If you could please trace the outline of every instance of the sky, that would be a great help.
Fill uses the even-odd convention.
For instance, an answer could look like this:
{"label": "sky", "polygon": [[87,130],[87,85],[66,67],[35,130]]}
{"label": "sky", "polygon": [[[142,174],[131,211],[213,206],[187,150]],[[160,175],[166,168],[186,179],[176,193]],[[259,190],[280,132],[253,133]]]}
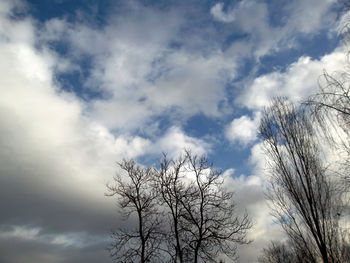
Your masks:
{"label": "sky", "polygon": [[262,111],[274,96],[284,96],[297,103],[317,91],[319,77],[324,71],[333,72],[344,70],[346,63],[346,50],[340,34],[347,19],[336,0],[250,1],[209,1],[189,0],[185,1],[51,0],[0,0],[0,262],[14,263],[23,262],[69,263],[78,262],[112,262],[106,248],[111,241],[109,236],[110,230],[127,225],[120,217],[115,199],[105,197],[106,185],[118,171],[117,161],[133,158],[142,165],[156,165],[163,151],[176,158],[186,147],[196,154],[206,154],[217,168],[222,169],[228,189],[235,192],[238,213],[247,211],[255,224],[249,234],[254,243],[239,247],[240,262],[255,262],[262,249],[270,240],[284,240],[283,233],[272,217],[264,197],[267,175],[264,156],[256,133]]}

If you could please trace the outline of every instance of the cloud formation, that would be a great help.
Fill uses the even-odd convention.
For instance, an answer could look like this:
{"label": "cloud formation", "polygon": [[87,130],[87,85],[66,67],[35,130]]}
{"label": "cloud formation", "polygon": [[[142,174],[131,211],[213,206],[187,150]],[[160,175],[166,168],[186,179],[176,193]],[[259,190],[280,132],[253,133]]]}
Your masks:
{"label": "cloud formation", "polygon": [[232,22],[234,21],[236,17],[235,12],[237,10],[230,10],[230,11],[225,13],[223,9],[224,7],[224,3],[220,2],[216,4],[211,8],[210,12],[216,20],[227,23]]}
{"label": "cloud formation", "polygon": [[309,57],[301,57],[295,62],[289,65],[285,71],[276,71],[256,77],[252,82],[248,84],[241,96],[237,100],[237,102],[241,103],[248,108],[258,110],[269,104],[270,99],[274,96],[283,96],[288,98],[295,102],[305,99],[313,93],[317,91],[318,87],[318,80],[325,69],[330,73],[344,70],[344,65],[346,65],[346,56],[344,56],[344,48],[338,48],[331,53],[323,56],[319,59],[312,59]]}
{"label": "cloud formation", "polygon": [[226,135],[227,139],[233,142],[238,142],[244,145],[246,145],[249,143],[254,142],[257,138],[257,131],[260,120],[260,112],[256,112],[252,120],[248,115],[244,115],[240,117],[233,120],[226,128]]}
{"label": "cloud formation", "polygon": [[[36,30],[31,19],[15,20],[8,19],[7,14],[1,16],[0,69],[3,75],[0,81],[1,90],[0,103],[0,127],[2,135],[0,139],[1,150],[0,155],[1,208],[2,212],[0,217],[1,229],[5,228],[0,234],[1,244],[11,241],[24,248],[22,252],[33,262],[43,260],[47,262],[68,262],[61,257],[62,250],[67,250],[68,254],[66,259],[76,262],[79,252],[74,251],[74,247],[84,250],[98,249],[97,255],[102,254],[108,238],[109,230],[119,222],[114,203],[104,197],[105,185],[114,175],[116,168],[115,161],[125,158],[134,158],[148,151],[155,155],[156,149],[151,149],[149,140],[138,136],[132,137],[125,135],[115,136],[109,130],[92,120],[84,114],[85,103],[72,93],[67,92],[54,82],[54,65],[61,60],[46,48],[39,50],[35,48],[36,41],[35,36]],[[158,149],[170,151],[184,147],[197,148],[202,154],[205,150],[200,146],[201,142],[183,134],[179,129],[173,129],[159,138]],[[20,255],[10,259],[14,254],[12,250],[2,251],[3,262],[21,262]],[[9,1],[8,6],[1,4],[5,13],[11,10]]]}
{"label": "cloud formation", "polygon": [[[109,262],[108,253],[104,249],[109,242],[108,235],[111,228],[129,225],[119,219],[115,200],[104,198],[105,185],[118,170],[115,163],[125,158],[133,158],[153,164],[163,151],[173,158],[188,147],[196,154],[210,154],[215,162],[244,154],[250,169],[243,174],[234,173],[229,160],[225,165],[232,168],[225,173],[227,187],[236,192],[236,201],[240,211],[247,209],[256,223],[250,237],[256,241],[250,246],[242,247],[240,251],[242,262],[253,262],[270,237],[281,237],[269,214],[263,195],[264,183],[264,161],[259,144],[255,144],[259,113],[273,95],[282,95],[297,100],[304,98],[317,88],[317,78],[324,68],[330,71],[341,69],[345,61],[344,50],[339,48],[328,54],[320,54],[320,60],[305,55],[297,59],[283,71],[270,71],[257,76],[261,60],[265,55],[296,47],[301,36],[312,37],[326,28],[333,35],[331,1],[293,1],[280,9],[285,16],[277,17],[269,3],[241,1],[235,7],[220,2],[206,8],[197,6],[197,2],[188,1],[186,8],[172,5],[143,4],[137,1],[119,2],[111,7],[109,16],[89,15],[82,5],[77,9],[67,11],[57,2],[65,14],[51,17],[34,17],[35,1],[0,1],[0,128],[1,132],[0,141],[0,262]],[[191,121],[198,116],[213,124],[214,136],[201,122]],[[247,152],[228,149],[227,145],[232,142],[244,145]],[[225,147],[225,156],[220,156],[218,147]],[[236,79],[244,79],[244,85],[236,86]],[[96,16],[103,22],[95,23]],[[247,111],[239,115],[243,107]]]}
{"label": "cloud formation", "polygon": [[[299,47],[298,38],[301,36],[310,38],[315,35],[317,35],[319,31],[329,27],[329,25],[335,25],[335,16],[329,9],[336,3],[333,0],[321,1],[314,0],[310,1],[292,1],[286,4],[281,4],[274,1],[267,3],[259,1],[251,1],[243,0],[235,4],[226,6],[221,2],[214,5],[210,10],[211,14],[215,20],[231,25],[240,33],[247,34],[248,41],[246,42],[250,50],[249,54],[254,56],[257,60],[266,55],[275,53],[279,51]],[[278,17],[273,14],[276,12],[280,13]],[[236,51],[234,43],[231,48]]]}

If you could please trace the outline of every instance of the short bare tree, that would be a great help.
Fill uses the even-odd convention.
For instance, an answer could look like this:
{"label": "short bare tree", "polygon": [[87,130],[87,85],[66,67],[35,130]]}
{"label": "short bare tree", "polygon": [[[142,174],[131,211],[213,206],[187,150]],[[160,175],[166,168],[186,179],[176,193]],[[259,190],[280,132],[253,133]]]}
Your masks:
{"label": "short bare tree", "polygon": [[111,234],[114,241],[110,249],[111,255],[117,262],[138,262],[142,263],[147,262],[163,262],[161,259],[161,245],[162,241],[161,226],[161,219],[158,212],[156,200],[156,191],[152,188],[154,168],[144,168],[137,165],[134,160],[124,161],[118,165],[127,173],[123,175],[119,174],[114,177],[115,185],[107,185],[108,191],[107,196],[117,196],[122,215],[126,219],[133,215],[137,217],[137,227],[128,227],[124,229],[119,229]]}
{"label": "short bare tree", "polygon": [[119,165],[128,174],[124,178],[120,175],[115,177],[115,186],[108,185],[109,196],[117,195],[123,216],[128,217],[133,214],[137,216],[138,223],[136,228],[120,229],[113,234],[114,241],[111,251],[114,258],[119,262],[217,262],[220,255],[225,255],[236,261],[236,244],[246,244],[250,242],[246,238],[247,232],[251,227],[251,222],[246,212],[240,216],[236,215],[235,205],[233,201],[233,193],[226,190],[224,186],[224,180],[220,172],[214,169],[205,156],[200,157],[193,154],[189,151],[185,151],[184,155],[175,160],[168,160],[165,153],[158,168],[142,168],[133,161],[125,161]]}
{"label": "short bare tree", "polygon": [[166,216],[166,221],[170,223],[170,228],[167,237],[168,237],[167,244],[169,253],[173,261],[183,263],[187,248],[184,239],[183,241],[182,217],[184,210],[180,201],[186,193],[186,187],[183,181],[183,173],[182,169],[186,159],[180,156],[176,161],[168,159],[166,154],[163,154],[163,158],[160,163],[160,167],[155,178],[156,188],[159,193],[160,203],[164,206],[167,211]]}
{"label": "short bare tree", "polygon": [[223,254],[228,256],[232,259],[236,259],[236,245],[250,243],[246,238],[247,231],[251,228],[251,221],[246,213],[240,217],[236,215],[235,206],[232,198],[234,194],[226,190],[223,184],[224,181],[220,171],[215,170],[206,157],[194,155],[189,151],[185,151],[184,155],[175,161],[169,161],[164,155],[158,177],[159,183],[159,189],[164,202],[168,208],[172,225],[170,236],[174,237],[174,246],[176,249],[176,258],[181,262],[216,262],[218,255]]}
{"label": "short bare tree", "polygon": [[258,263],[306,263],[308,262],[306,258],[300,258],[298,254],[285,244],[284,243],[276,242],[271,242],[268,247],[263,249],[262,254],[258,259]]}
{"label": "short bare tree", "polygon": [[184,229],[188,238],[188,244],[192,251],[195,263],[202,261],[207,262],[217,262],[216,256],[222,254],[226,255],[232,259],[236,259],[236,248],[237,244],[247,244],[251,242],[246,239],[247,232],[252,226],[250,219],[246,213],[240,217],[236,215],[235,203],[233,201],[233,192],[227,191],[224,186],[224,180],[220,171],[213,168],[213,164],[209,162],[205,156],[192,155],[188,150],[185,154],[187,161],[185,169],[190,175],[195,176],[187,191],[188,192],[181,201],[182,205],[186,211],[183,216],[185,220]]}

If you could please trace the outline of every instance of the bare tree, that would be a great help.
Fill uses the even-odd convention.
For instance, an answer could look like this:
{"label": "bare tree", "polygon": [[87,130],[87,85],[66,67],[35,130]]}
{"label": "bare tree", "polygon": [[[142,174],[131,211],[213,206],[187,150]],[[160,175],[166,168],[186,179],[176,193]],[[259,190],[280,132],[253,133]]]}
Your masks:
{"label": "bare tree", "polygon": [[[349,172],[350,166],[350,67],[349,60],[350,51],[348,47],[347,55],[347,61],[344,65],[344,69],[330,73],[326,71],[319,77],[319,91],[315,94],[311,95],[304,103],[311,111],[312,115],[322,129],[333,149],[335,148],[345,152],[347,156],[342,163],[344,169],[341,171],[349,184],[350,182],[350,176]],[[345,46],[349,47],[350,39],[350,30],[349,21],[339,21],[343,23],[342,34]],[[340,14],[344,14],[344,12],[348,12],[350,7],[350,0],[339,0]]]}
{"label": "bare tree", "polygon": [[[184,255],[186,255],[186,245],[183,239],[183,231],[182,227],[183,225],[181,221],[184,210],[182,206],[181,201],[186,191],[186,187],[183,181],[183,173],[182,169],[186,160],[186,159],[180,156],[176,161],[167,159],[166,154],[163,154],[163,158],[161,161],[160,166],[156,178],[156,187],[158,191],[161,202],[168,210],[167,217],[167,221],[171,223],[170,230],[168,233],[168,250],[173,262],[178,262],[182,263],[185,262]],[[175,254],[171,252],[175,250]]]}
{"label": "bare tree", "polygon": [[226,190],[223,186],[224,182],[220,171],[214,169],[212,165],[204,155],[200,157],[192,154],[186,150],[186,156],[188,160],[187,167],[187,172],[194,174],[194,182],[189,189],[190,195],[186,195],[182,203],[186,211],[184,216],[186,221],[186,231],[190,238],[189,245],[193,251],[195,263],[199,261],[199,258],[206,262],[215,262],[216,255],[220,254],[224,254],[232,258],[236,257],[236,244],[246,244],[250,242],[246,239],[247,230],[251,228],[251,221],[246,213],[240,218],[235,215],[235,205],[232,198],[233,193]]}
{"label": "bare tree", "polygon": [[350,89],[349,85],[350,77],[348,73],[344,71],[345,72],[339,72],[332,75],[326,72],[322,75],[319,81],[319,85],[320,91],[312,96],[308,99],[309,104],[314,105],[316,111],[321,113],[326,116],[328,111],[333,111],[337,114],[339,122],[341,122],[345,127],[349,128],[350,122],[349,123],[350,115]]}
{"label": "bare tree", "polygon": [[307,258],[300,257],[297,252],[290,247],[287,247],[287,245],[283,243],[271,242],[268,247],[263,249],[262,254],[258,259],[258,263],[307,263]]}
{"label": "bare tree", "polygon": [[[335,125],[343,130],[349,140],[350,130],[350,74],[344,71],[345,72],[339,72],[332,75],[326,72],[320,77],[319,84],[319,92],[309,97],[305,104],[310,108],[313,115],[324,130],[329,131],[329,125]],[[349,142],[342,141],[346,143],[347,148],[349,146]]]}
{"label": "bare tree", "polygon": [[123,177],[119,174],[114,177],[115,185],[107,185],[108,191],[107,196],[117,196],[121,211],[125,219],[129,218],[132,214],[137,216],[137,228],[132,228],[120,229],[112,234],[114,241],[110,249],[111,255],[117,262],[164,262],[160,260],[161,250],[162,236],[160,231],[161,227],[161,223],[155,200],[156,200],[156,191],[151,187],[154,170],[151,168],[143,168],[137,165],[132,159],[131,161],[124,161],[119,164],[120,168],[125,171],[127,176]]}
{"label": "bare tree", "polygon": [[[193,155],[186,150],[184,155],[175,160],[169,160],[164,153],[159,169],[151,168],[142,168],[136,165],[134,161],[125,161],[119,166],[127,172],[127,181],[120,176],[115,176],[115,186],[108,185],[110,196],[117,195],[124,215],[128,217],[132,214],[137,215],[138,227],[134,230],[118,230],[113,236],[115,241],[111,249],[112,255],[118,262],[181,262],[217,262],[219,255],[225,255],[234,260],[236,259],[236,245],[250,243],[246,238],[247,231],[251,228],[251,221],[246,213],[240,217],[235,214],[235,205],[232,200],[233,194],[224,188],[224,182],[220,172],[214,169],[212,165],[206,158]],[[166,222],[170,223],[168,227],[164,227]]]}
{"label": "bare tree", "polygon": [[345,185],[344,191],[349,190],[350,178],[350,95],[350,73],[344,72],[331,75],[325,72],[320,79],[319,86],[319,92],[309,97],[307,101],[304,103],[310,111],[312,116],[321,129],[331,148],[336,151],[338,156],[342,156],[338,162],[337,172],[340,177],[344,179]]}
{"label": "bare tree", "polygon": [[295,242],[295,240],[288,239],[288,240],[281,242],[272,241],[267,247],[263,249],[262,254],[258,258],[258,263],[315,263],[320,262],[316,259],[316,255],[314,253],[310,255],[309,247],[301,246],[299,245],[303,243]]}
{"label": "bare tree", "polygon": [[212,164],[203,156],[192,155],[190,151],[185,151],[185,160],[182,164],[182,172],[186,174],[188,182],[181,195],[180,202],[184,212],[180,214],[181,229],[184,237],[183,239],[187,246],[187,253],[186,258],[192,258],[193,262],[216,262],[218,255],[223,254],[228,256],[233,260],[236,256],[236,244],[247,244],[250,242],[246,238],[247,231],[251,228],[251,221],[246,213],[241,218],[235,215],[235,205],[232,198],[234,194],[226,190],[223,185],[224,181],[220,171],[215,170]]}
{"label": "bare tree", "polygon": [[309,117],[303,109],[294,107],[291,103],[283,99],[275,99],[272,106],[266,110],[260,124],[259,133],[264,142],[264,148],[269,160],[270,170],[270,177],[268,195],[273,204],[274,214],[278,219],[291,241],[304,250],[310,262],[315,262],[320,258],[325,263],[332,262],[343,262],[338,221],[341,207],[341,200],[337,189],[330,179],[327,168],[320,156],[320,152],[312,124]]}

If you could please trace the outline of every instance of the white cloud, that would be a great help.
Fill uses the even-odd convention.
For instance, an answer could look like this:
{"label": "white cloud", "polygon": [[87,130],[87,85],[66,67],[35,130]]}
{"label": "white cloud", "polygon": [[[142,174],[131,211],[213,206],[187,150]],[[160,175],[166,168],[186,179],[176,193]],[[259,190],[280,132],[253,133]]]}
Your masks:
{"label": "white cloud", "polygon": [[[283,27],[274,27],[269,24],[269,10],[266,3],[242,1],[234,7],[229,6],[224,13],[223,3],[218,3],[212,7],[211,13],[218,20],[235,23],[236,28],[249,34],[249,38],[239,43],[235,42],[226,51],[221,51],[215,44],[204,54],[200,51],[189,49],[189,42],[177,49],[169,46],[181,36],[181,31],[187,20],[177,9],[170,9],[165,12],[148,8],[137,3],[127,4],[126,13],[120,13],[107,21],[102,31],[92,27],[87,23],[70,23],[63,19],[56,18],[46,22],[41,35],[42,39],[51,40],[59,40],[64,38],[71,46],[70,54],[73,61],[84,55],[89,55],[92,59],[92,68],[89,77],[84,84],[85,89],[90,89],[108,95],[102,99],[96,99],[88,104],[89,116],[99,123],[115,130],[129,131],[142,130],[149,126],[157,116],[171,112],[173,119],[184,121],[190,116],[200,113],[210,116],[219,116],[226,110],[221,107],[225,98],[225,85],[235,77],[237,62],[244,56],[254,53],[257,58],[281,47],[288,47],[287,43],[292,43],[290,37],[300,26],[289,22]],[[319,18],[326,12],[330,2],[323,1],[315,11]],[[285,9],[289,10],[289,17],[295,17],[294,9],[288,5]],[[189,36],[190,41],[208,42],[209,41],[194,39]],[[322,21],[313,24],[313,29],[317,29]],[[304,6],[309,11],[311,6]],[[60,64],[67,65],[67,61]]]}
{"label": "white cloud", "polygon": [[[0,183],[2,187],[0,204],[2,211],[0,218],[1,224],[7,226],[15,221],[19,225],[32,224],[35,230],[37,226],[47,233],[64,233],[69,236],[70,232],[88,231],[88,235],[108,235],[108,231],[117,221],[114,203],[104,197],[105,183],[112,178],[116,170],[116,161],[126,157],[136,157],[143,152],[143,147],[149,143],[146,139],[121,136],[117,138],[106,128],[88,118],[84,113],[85,104],[73,94],[63,91],[53,81],[54,65],[60,62],[55,55],[44,49],[39,50],[35,48],[35,29],[30,19],[12,20],[0,15],[1,22],[0,31],[0,70],[2,75],[0,82],[0,134]],[[30,237],[34,239],[38,236],[32,231]],[[62,236],[55,241],[63,243]],[[21,233],[20,229],[12,233]],[[11,30],[6,26],[11,24]],[[24,29],[26,33],[21,35]]]}
{"label": "white cloud", "polygon": [[184,119],[199,112],[209,116],[217,116],[221,114],[219,110],[218,105],[225,96],[226,69],[231,68],[227,71],[234,71],[234,66],[225,61],[222,53],[216,53],[208,57],[193,55],[184,51],[179,51],[162,54],[162,50],[148,50],[137,46],[127,50],[113,51],[115,55],[105,61],[103,65],[103,76],[99,76],[102,85],[111,95],[108,100],[97,100],[93,102],[91,116],[111,128],[124,129],[141,128],[154,117],[166,113],[172,117]]}
{"label": "white cloud", "polygon": [[336,4],[337,0],[310,0],[306,1],[300,0],[290,1],[286,6],[286,10],[291,14],[287,22],[293,30],[301,32],[307,34],[314,34],[319,31],[319,29],[331,24],[335,25],[335,14],[330,14],[329,10],[332,5]]}
{"label": "white cloud", "polygon": [[229,22],[233,22],[235,19],[235,17],[234,10],[225,13],[223,10],[224,5],[225,4],[221,2],[216,4],[210,9],[210,13],[214,16],[213,17],[219,21],[229,23]]}
{"label": "white cloud", "polygon": [[235,192],[234,199],[236,204],[237,214],[242,214],[246,211],[253,220],[253,226],[248,233],[248,238],[254,242],[246,246],[239,246],[239,251],[240,261],[245,262],[256,262],[256,260],[267,243],[272,240],[281,240],[285,237],[279,225],[275,223],[275,220],[271,214],[269,206],[264,196],[265,186],[265,181],[259,174],[248,176],[241,175],[233,177],[232,175],[233,171],[231,169],[226,171],[223,175],[225,179],[225,186],[231,191]]}
{"label": "white cloud", "polygon": [[[290,1],[286,4],[277,5],[273,4],[270,6],[262,1],[251,1],[243,0],[233,6],[228,6],[226,11],[224,11],[224,4],[220,2],[216,4],[211,8],[210,13],[215,19],[224,23],[232,23],[232,26],[239,32],[248,33],[247,40],[243,42],[250,48],[249,55],[253,54],[257,60],[265,55],[281,50],[292,48],[296,48],[298,44],[297,36],[302,35],[309,37],[319,33],[320,29],[328,28],[332,26],[336,27],[334,13],[330,12],[330,7],[335,4],[335,0],[323,0],[301,1],[303,0]],[[276,25],[271,24],[269,17],[273,12],[280,12],[281,21]],[[238,42],[233,42],[230,53],[241,52],[234,47]]]}
{"label": "white cloud", "polygon": [[211,149],[211,145],[207,142],[203,140],[191,137],[187,135],[178,127],[174,126],[169,129],[162,137],[157,140],[149,151],[156,154],[163,152],[167,153],[170,158],[176,158],[182,154],[185,149],[190,150],[194,154],[199,155],[208,154]]}
{"label": "white cloud", "polygon": [[[192,50],[185,46],[178,48],[170,48],[171,43],[179,37],[180,31],[186,20],[177,10],[163,13],[145,7],[139,6],[128,15],[122,14],[110,20],[103,30],[99,31],[84,24],[72,24],[62,19],[54,19],[47,22],[41,35],[41,39],[53,41],[64,37],[73,51],[71,55],[72,61],[82,56],[88,55],[92,57],[92,68],[89,77],[84,84],[85,88],[106,94],[108,98],[99,99],[89,102],[89,116],[96,121],[112,129],[131,131],[145,128],[158,116],[163,114],[172,115],[171,118],[184,121],[191,115],[202,113],[208,116],[218,116],[223,113],[221,108],[225,95],[225,84],[234,77],[236,66],[234,61],[218,49],[214,47],[204,54],[198,50]],[[199,40],[206,44],[207,40]]]}
{"label": "white cloud", "polygon": [[318,60],[313,60],[309,57],[300,57],[296,62],[289,65],[285,72],[277,71],[255,78],[252,83],[247,85],[242,95],[237,98],[236,102],[254,110],[261,110],[263,107],[268,106],[271,100],[275,96],[284,96],[296,102],[304,99],[308,96],[317,91],[318,85],[318,79],[325,68],[329,72],[342,71],[346,62],[346,57],[343,49],[339,48],[333,52],[322,57]]}
{"label": "white cloud", "polygon": [[247,246],[239,246],[239,251],[240,261],[245,262],[256,262],[257,258],[261,253],[263,248],[271,241],[280,241],[286,238],[284,232],[271,213],[271,210],[268,202],[265,197],[265,193],[267,184],[266,180],[267,176],[266,157],[263,152],[261,143],[256,143],[251,149],[250,160],[249,160],[252,166],[252,174],[248,176],[244,175],[234,176],[234,170],[230,169],[224,172],[225,184],[226,188],[227,188],[235,193],[234,198],[237,208],[238,214],[243,214],[244,211],[248,212],[253,221],[253,226],[247,235],[253,242]]}
{"label": "white cloud", "polygon": [[0,232],[0,238],[18,238],[31,240],[35,240],[38,236],[40,232],[40,228],[36,227],[20,226],[14,226],[10,229],[12,230],[7,230]]}
{"label": "white cloud", "polygon": [[255,144],[251,149],[250,162],[252,165],[254,169],[253,170],[253,174],[256,175],[261,176],[259,177],[266,178],[263,175],[267,170],[266,156],[264,152],[262,142]]}
{"label": "white cloud", "polygon": [[233,120],[226,128],[225,132],[226,138],[233,142],[238,142],[244,145],[246,145],[256,140],[257,138],[257,131],[260,120],[260,112],[256,112],[252,120],[248,115],[244,115],[240,117]]}
{"label": "white cloud", "polygon": [[117,151],[119,156],[124,156],[122,157],[126,159],[135,158],[141,156],[146,153],[147,148],[151,145],[151,141],[138,136],[133,137],[129,136],[121,135],[116,140],[116,145]]}
{"label": "white cloud", "polygon": [[106,236],[91,236],[84,232],[78,232],[55,234],[47,233],[43,232],[40,227],[33,227],[26,225],[12,225],[7,229],[0,232],[0,239],[7,240],[12,240],[16,239],[25,240],[33,242],[39,242],[39,243],[56,245],[65,247],[69,246],[79,248],[87,247],[99,242],[103,242],[107,241]]}
{"label": "white cloud", "polygon": [[348,29],[347,31],[348,21],[350,21],[350,11],[349,11],[345,13],[340,17],[337,27],[337,30],[338,34],[345,34],[346,37],[348,31]]}
{"label": "white cloud", "polygon": [[[3,225],[10,225],[15,218],[19,225],[33,224],[34,229],[40,228],[44,232],[53,234],[50,242],[62,245],[69,245],[85,236],[79,231],[89,231],[87,238],[108,234],[109,229],[114,227],[118,220],[113,200],[104,198],[105,183],[111,180],[116,170],[116,162],[124,158],[136,158],[145,154],[158,154],[162,151],[168,152],[170,156],[175,157],[185,148],[191,148],[195,154],[207,153],[211,145],[201,140],[187,136],[180,128],[172,127],[162,136],[158,137],[153,141],[141,137],[124,134],[113,135],[108,129],[85,115],[86,104],[71,93],[65,92],[53,82],[54,65],[60,61],[53,53],[36,49],[32,36],[36,34],[31,20],[12,21],[12,30],[8,31],[3,28],[0,34],[7,37],[0,40],[0,70],[2,74],[0,81],[0,128],[2,132],[0,139],[0,179],[3,191],[0,191],[2,212],[0,220]],[[31,231],[30,237],[40,241],[42,234]],[[18,192],[11,200],[11,206],[5,204],[14,191]],[[29,31],[25,36],[17,37],[24,27]]]}

